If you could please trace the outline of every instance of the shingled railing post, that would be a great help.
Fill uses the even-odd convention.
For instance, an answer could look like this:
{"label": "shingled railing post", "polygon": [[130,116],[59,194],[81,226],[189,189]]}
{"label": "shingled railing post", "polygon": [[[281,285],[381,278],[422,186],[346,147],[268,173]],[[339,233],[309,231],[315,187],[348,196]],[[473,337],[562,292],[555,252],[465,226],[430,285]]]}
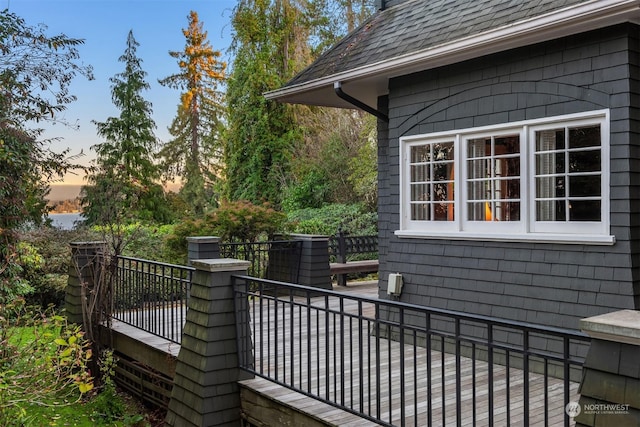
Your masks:
{"label": "shingled railing post", "polygon": [[234,306],[234,292],[231,279],[232,274],[246,275],[250,262],[224,258],[192,260],[192,266],[196,269],[193,276],[187,314],[179,354],[178,354],[174,384],[166,418],[166,425],[178,427],[197,426],[239,426],[241,421],[240,393],[237,381],[242,379],[238,361],[236,317]]}
{"label": "shingled railing post", "polygon": [[640,426],[640,311],[630,310],[622,310],[580,320],[580,328],[591,337],[591,342],[583,368],[583,376],[580,387],[580,400],[567,405],[567,413],[575,417],[576,426]]}
{"label": "shingled railing post", "polygon": [[188,245],[188,263],[191,265],[192,260],[201,259],[215,259],[220,258],[220,243],[219,245],[220,238],[215,236],[195,236],[186,238]]}
{"label": "shingled railing post", "polygon": [[292,234],[291,239],[302,242],[299,267],[298,284],[325,289],[332,289],[331,276],[330,272],[328,247],[329,243],[329,237],[321,235]]}
{"label": "shingled railing post", "polygon": [[71,259],[68,274],[68,280],[65,292],[65,309],[67,320],[72,323],[83,324],[82,297],[82,287],[86,285],[90,289],[91,289],[99,273],[96,269],[100,264],[97,257],[103,256],[106,246],[106,242],[102,241],[91,241],[89,242],[74,242],[70,243],[71,251]]}

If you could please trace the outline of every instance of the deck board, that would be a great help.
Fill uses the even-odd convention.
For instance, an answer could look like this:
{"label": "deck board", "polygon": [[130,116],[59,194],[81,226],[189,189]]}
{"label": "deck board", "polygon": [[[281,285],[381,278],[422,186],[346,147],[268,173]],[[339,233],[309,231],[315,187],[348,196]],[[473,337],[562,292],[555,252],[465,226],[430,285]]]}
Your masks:
{"label": "deck board", "polygon": [[[336,316],[314,312],[302,307],[284,310],[276,304],[263,302],[263,316],[269,316],[271,324],[254,334],[256,369],[283,382],[293,383],[305,392],[316,393],[329,400],[340,402],[353,410],[361,410],[376,418],[380,414],[385,422],[395,425],[427,425],[430,414],[433,425],[456,424],[456,357],[452,354],[432,350],[430,354],[422,347],[405,346],[402,350],[399,341],[377,338],[371,334],[371,324],[353,318],[341,324]],[[461,408],[461,425],[490,426],[488,407],[489,398],[488,363],[476,359],[474,367],[471,358],[460,357]],[[521,424],[524,417],[523,393],[524,375],[520,369],[493,364],[493,425]],[[243,385],[338,425],[376,425],[356,416],[259,377],[242,381]],[[544,407],[545,389],[542,375],[529,373],[529,425],[544,425],[545,413]],[[562,424],[564,417],[563,382],[550,377],[546,390],[548,425]],[[378,290],[376,282],[359,285],[355,284],[334,289],[347,294],[376,298]],[[352,315],[361,313],[372,318],[376,310],[373,304],[359,304],[350,300],[344,303],[343,310]],[[180,345],[156,338],[143,338],[151,345],[163,347],[176,356]],[[339,301],[318,297],[311,300],[312,306],[340,310]],[[125,333],[140,336],[140,330],[114,321],[114,327]],[[572,400],[578,401],[578,383],[570,383]],[[300,366],[296,360],[305,360],[310,353],[310,366]],[[431,365],[431,387],[428,386],[427,362]],[[405,375],[400,375],[399,364],[403,355]],[[405,388],[405,401],[401,401],[401,385]],[[348,374],[353,371],[362,373],[362,378]],[[276,319],[287,327],[274,327]],[[507,404],[507,387],[511,401]],[[257,311],[253,311],[251,317],[255,319]],[[431,401],[431,411],[429,415],[429,397]]]}

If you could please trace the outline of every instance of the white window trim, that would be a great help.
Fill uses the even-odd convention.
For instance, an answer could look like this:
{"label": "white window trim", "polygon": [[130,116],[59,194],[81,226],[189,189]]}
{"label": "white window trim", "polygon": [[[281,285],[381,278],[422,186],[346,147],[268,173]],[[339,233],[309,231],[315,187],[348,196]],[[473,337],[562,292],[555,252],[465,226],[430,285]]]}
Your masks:
{"label": "white window trim", "polygon": [[[500,222],[488,221],[475,221],[465,220],[468,216],[468,205],[466,195],[468,177],[467,158],[465,154],[464,158],[460,158],[460,182],[457,188],[463,189],[464,193],[461,191],[460,210],[462,214],[460,220],[461,224],[460,231],[472,233],[494,233],[498,232],[509,233],[522,233],[525,222],[522,217],[519,221]],[[489,132],[460,133],[460,146],[461,154],[467,152],[467,145],[469,140],[491,136],[496,137],[517,134],[520,136],[520,176],[526,176],[525,159],[523,151],[524,147],[524,133],[521,127],[510,127],[512,126]],[[526,201],[523,195],[526,194],[526,189],[521,188],[521,208],[523,212],[527,212],[525,206]]]}
{"label": "white window trim", "polygon": [[[459,215],[457,209],[455,210],[454,221],[439,221],[427,222],[441,231],[455,233],[460,228],[457,224]],[[459,143],[456,137],[450,137],[450,135],[444,135],[440,137],[429,138],[429,143],[441,143],[454,142],[454,165],[457,165],[457,159],[460,154],[459,147]],[[411,181],[406,177],[401,177],[401,189],[400,194],[401,206],[409,206],[411,192],[410,187]],[[424,139],[418,139],[408,142],[405,146],[401,158],[401,163],[405,159],[408,165],[410,154],[410,148],[415,145],[424,145]],[[415,231],[423,229],[424,221],[413,221],[407,220],[403,223],[406,229]],[[458,174],[454,172],[454,188],[460,188]],[[459,200],[458,192],[454,191],[454,206],[458,206]]]}
{"label": "white window trim", "polygon": [[[528,212],[531,233],[560,233],[564,230],[569,231],[573,234],[591,234],[602,235],[609,232],[610,206],[610,133],[608,115],[599,116],[577,119],[570,122],[571,127],[590,125],[599,123],[601,131],[601,144],[600,148],[602,169],[600,174],[601,178],[601,222],[544,222],[535,220],[535,209],[531,208]],[[535,131],[557,128],[557,126],[566,124],[568,122],[555,123],[528,126],[528,137],[530,141],[535,141]],[[535,179],[530,179],[529,185],[530,199],[533,207],[535,190]],[[535,145],[530,143],[529,152],[529,164],[535,165]]]}
{"label": "white window trim", "polygon": [[[400,180],[400,229],[394,232],[396,236],[404,238],[431,238],[435,239],[522,242],[609,245],[615,244],[615,236],[610,235],[610,145],[609,109],[489,126],[451,131],[401,137],[399,162]],[[535,195],[535,186],[532,167],[535,154],[535,144],[531,142],[535,130],[562,125],[594,124],[599,123],[601,127],[601,142],[602,169],[601,174],[602,214],[600,223],[589,222],[568,224],[575,227],[564,227],[564,232],[542,231],[544,227],[535,226],[535,212],[532,208]],[[521,220],[504,226],[508,223],[471,224],[463,219],[466,217],[466,174],[464,147],[464,140],[479,135],[515,132],[521,134],[521,174],[524,178],[521,185],[521,195],[522,211]],[[455,210],[454,221],[410,221],[409,216],[409,185],[410,177],[406,169],[410,147],[424,142],[447,141],[454,141],[455,167],[454,185],[456,189],[454,196]],[[552,230],[559,227],[546,227]]]}

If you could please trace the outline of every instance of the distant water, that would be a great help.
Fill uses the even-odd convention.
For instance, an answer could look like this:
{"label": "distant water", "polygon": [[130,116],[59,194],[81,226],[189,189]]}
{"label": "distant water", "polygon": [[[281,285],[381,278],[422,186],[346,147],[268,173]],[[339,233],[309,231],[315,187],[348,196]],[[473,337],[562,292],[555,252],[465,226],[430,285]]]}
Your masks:
{"label": "distant water", "polygon": [[55,214],[51,213],[48,218],[51,218],[53,226],[64,230],[71,230],[75,227],[75,222],[81,220],[81,213],[59,213]]}

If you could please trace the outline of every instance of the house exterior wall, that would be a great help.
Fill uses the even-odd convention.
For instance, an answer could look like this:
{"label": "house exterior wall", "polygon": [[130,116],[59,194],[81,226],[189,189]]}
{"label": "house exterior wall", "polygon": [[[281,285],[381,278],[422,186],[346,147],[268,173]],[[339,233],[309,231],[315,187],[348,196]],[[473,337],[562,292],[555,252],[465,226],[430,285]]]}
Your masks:
{"label": "house exterior wall", "polygon": [[[578,319],[626,308],[640,308],[638,280],[640,228],[640,148],[638,113],[640,87],[638,26],[626,24],[568,38],[549,42],[394,79],[390,83],[388,98],[380,98],[379,107],[388,106],[390,122],[379,126],[379,194],[380,294],[385,297],[388,273],[403,273],[404,285],[400,300],[418,304],[539,324],[578,329]],[[611,233],[617,239],[614,245],[565,244],[525,242],[519,243],[398,237],[394,233],[399,227],[400,196],[399,137],[527,120],[610,108],[610,190]]]}

